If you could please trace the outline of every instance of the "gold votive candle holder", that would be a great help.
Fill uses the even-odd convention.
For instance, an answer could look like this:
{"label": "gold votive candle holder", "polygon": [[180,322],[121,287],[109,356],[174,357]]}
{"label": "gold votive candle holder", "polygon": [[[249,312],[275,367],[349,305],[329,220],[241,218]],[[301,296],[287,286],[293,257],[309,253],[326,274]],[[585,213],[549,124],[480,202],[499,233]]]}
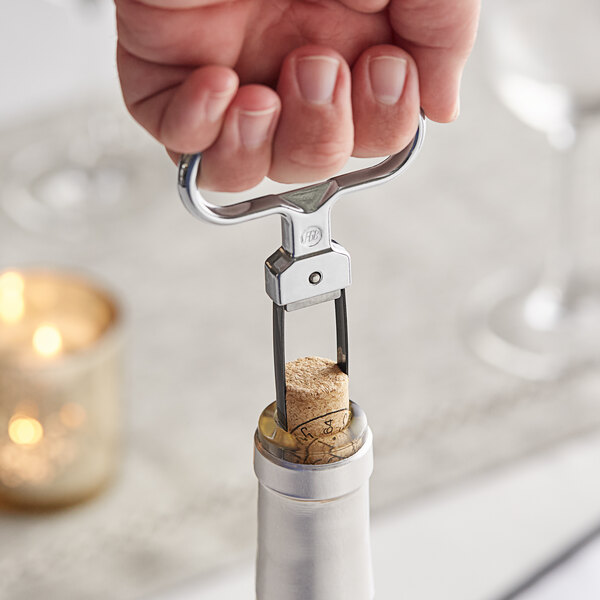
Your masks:
{"label": "gold votive candle holder", "polygon": [[123,332],[120,311],[112,296],[82,276],[49,270],[0,270],[0,502],[30,508],[53,508],[76,503],[96,494],[111,480],[120,459]]}

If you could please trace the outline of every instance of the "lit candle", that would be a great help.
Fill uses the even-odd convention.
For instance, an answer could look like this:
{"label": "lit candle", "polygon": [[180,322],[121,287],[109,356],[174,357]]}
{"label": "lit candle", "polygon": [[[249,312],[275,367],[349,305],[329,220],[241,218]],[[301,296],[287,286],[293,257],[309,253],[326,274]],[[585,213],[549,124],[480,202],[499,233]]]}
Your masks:
{"label": "lit candle", "polygon": [[56,356],[60,351],[62,347],[62,336],[59,330],[52,325],[47,325],[38,326],[33,335],[33,346],[36,352],[42,356],[47,357]]}
{"label": "lit candle", "polygon": [[109,295],[79,277],[47,271],[0,272],[0,500],[27,506],[55,506],[73,503],[92,495],[108,481],[114,472],[118,456],[120,431],[121,325],[115,302]]}

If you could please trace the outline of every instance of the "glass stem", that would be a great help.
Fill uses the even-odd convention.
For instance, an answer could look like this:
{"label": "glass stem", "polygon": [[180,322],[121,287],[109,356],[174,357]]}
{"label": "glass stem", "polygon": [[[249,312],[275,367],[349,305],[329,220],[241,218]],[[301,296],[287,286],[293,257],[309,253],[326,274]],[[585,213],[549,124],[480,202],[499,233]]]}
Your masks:
{"label": "glass stem", "polygon": [[576,187],[577,167],[582,146],[578,130],[570,142],[561,148],[556,146],[559,164],[557,170],[558,180],[549,216],[548,237],[546,255],[541,277],[538,287],[551,292],[564,309],[569,297],[577,269],[577,221],[581,217],[575,191]]}

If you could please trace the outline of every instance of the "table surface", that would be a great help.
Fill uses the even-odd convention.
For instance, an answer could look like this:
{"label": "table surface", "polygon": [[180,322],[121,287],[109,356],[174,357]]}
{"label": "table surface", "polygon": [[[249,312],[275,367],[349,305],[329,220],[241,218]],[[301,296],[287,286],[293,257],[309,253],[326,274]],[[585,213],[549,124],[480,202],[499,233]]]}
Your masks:
{"label": "table surface", "polygon": [[[82,269],[108,282],[120,295],[127,309],[129,327],[126,448],[120,477],[105,494],[88,503],[60,513],[37,515],[0,512],[0,597],[11,600],[77,598],[81,600],[135,600],[188,579],[213,573],[251,555],[255,533],[255,482],[251,466],[252,436],[259,413],[273,399],[270,304],[263,290],[263,260],[281,243],[277,218],[230,228],[218,228],[192,220],[176,198],[174,169],[150,140],[143,138],[136,168],[138,209],[111,223],[99,223],[79,238],[61,240],[47,231],[25,231],[0,212],[0,258],[3,265],[46,264]],[[353,399],[366,409],[375,436],[376,468],[372,481],[373,513],[409,505],[427,513],[427,494],[460,485],[467,477],[541,451],[596,428],[600,420],[597,401],[600,373],[587,365],[568,373],[556,384],[529,384],[480,364],[465,348],[459,333],[459,315],[469,290],[488,273],[512,265],[539,264],[544,248],[545,215],[555,188],[556,158],[540,135],[525,128],[497,104],[485,80],[485,72],[477,52],[465,76],[461,119],[452,126],[431,125],[422,154],[407,173],[390,184],[344,199],[333,212],[333,234],[352,254],[354,281],[349,296]],[[333,316],[329,306],[293,314],[288,331],[288,356],[311,354],[333,356]],[[0,140],[1,165],[23,144],[60,134],[61,129],[85,119],[86,109],[73,107],[52,119],[6,131]],[[426,535],[413,550],[421,561],[413,573],[436,572],[443,557],[431,551]],[[466,565],[474,554],[498,562],[510,560],[511,552],[484,554],[476,545],[459,549]],[[511,539],[517,547],[547,533],[522,527]],[[459,581],[449,579],[444,598],[461,600]],[[466,534],[470,536],[487,522],[483,512]],[[574,502],[564,512],[578,510]]]}
{"label": "table surface", "polygon": [[[376,597],[384,599],[437,600],[444,598],[460,600],[499,600],[582,537],[600,522],[600,482],[596,476],[600,462],[600,437],[596,434],[569,443],[546,453],[528,458],[509,468],[501,468],[421,500],[375,516],[372,523],[372,540]],[[596,541],[514,600],[596,600],[600,595],[600,542]],[[152,596],[147,600],[234,600],[253,597],[254,565],[249,560],[207,579],[189,581],[173,589]]]}

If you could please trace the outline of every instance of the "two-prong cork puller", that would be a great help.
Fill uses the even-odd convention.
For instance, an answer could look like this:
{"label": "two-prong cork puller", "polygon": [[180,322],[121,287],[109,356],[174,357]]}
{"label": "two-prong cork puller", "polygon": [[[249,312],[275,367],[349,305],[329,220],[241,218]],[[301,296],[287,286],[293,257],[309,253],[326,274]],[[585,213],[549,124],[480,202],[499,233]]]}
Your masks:
{"label": "two-prong cork puller", "polygon": [[[273,302],[273,329],[276,400],[262,412],[255,438],[255,469],[259,482],[257,581],[256,588],[257,600],[373,600],[370,550],[368,482],[373,466],[372,437],[364,412],[348,398],[348,335],[345,290],[351,283],[350,255],[331,238],[331,208],[339,196],[384,182],[398,175],[418,153],[424,136],[425,120],[421,115],[416,136],[406,148],[375,166],[338,176],[321,183],[277,195],[270,195],[226,206],[213,205],[203,198],[196,184],[202,157],[198,154],[183,156],[179,164],[178,185],[181,199],[192,215],[215,224],[228,225],[276,214],[282,217],[282,245],[265,262],[266,291]],[[337,364],[323,359],[307,358],[285,365],[284,313],[327,301],[335,301]]]}

